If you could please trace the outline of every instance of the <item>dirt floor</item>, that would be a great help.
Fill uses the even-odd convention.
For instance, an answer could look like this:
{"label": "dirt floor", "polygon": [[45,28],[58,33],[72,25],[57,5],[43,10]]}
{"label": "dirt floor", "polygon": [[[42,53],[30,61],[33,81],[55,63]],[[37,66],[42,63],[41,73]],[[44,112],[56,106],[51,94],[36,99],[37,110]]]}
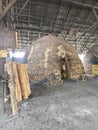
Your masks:
{"label": "dirt floor", "polygon": [[98,79],[90,79],[87,81],[81,82],[77,82],[67,81],[61,86],[50,87],[42,86],[32,86],[32,93],[31,98],[27,100],[19,104],[19,115],[15,117],[11,116],[11,111],[6,108],[3,117],[1,115],[0,122],[0,130],[98,130]]}

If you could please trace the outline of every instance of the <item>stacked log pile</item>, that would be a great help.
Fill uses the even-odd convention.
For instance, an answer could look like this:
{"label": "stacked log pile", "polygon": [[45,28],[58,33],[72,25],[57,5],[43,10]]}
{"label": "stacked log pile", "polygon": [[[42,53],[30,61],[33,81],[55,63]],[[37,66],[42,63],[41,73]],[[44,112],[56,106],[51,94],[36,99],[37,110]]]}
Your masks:
{"label": "stacked log pile", "polygon": [[[75,72],[77,71],[77,67],[75,67],[77,64],[78,61],[80,64],[81,72],[78,72],[80,75],[85,72],[84,71],[81,61],[79,59],[77,54],[74,49],[72,45],[61,39],[57,37],[50,35],[49,35],[40,39],[35,42],[33,42],[31,46],[29,52],[30,50],[28,57],[28,71],[30,79],[31,82],[35,83],[44,79],[48,77],[49,77],[48,80],[49,84],[55,85],[55,83],[58,84],[62,84],[63,82],[61,78],[61,74],[60,59],[61,57],[65,58],[66,63],[67,67],[67,78],[71,78],[71,71],[73,70]],[[56,78],[54,80],[54,78],[52,79],[48,76],[51,75]],[[73,64],[73,62],[75,59],[75,64]],[[80,71],[79,68],[78,71]],[[74,70],[73,68],[74,65]]]}
{"label": "stacked log pile", "polygon": [[14,62],[7,62],[7,70],[9,77],[9,82],[8,86],[10,90],[11,106],[13,114],[14,115],[16,115],[18,112],[18,104],[21,100],[22,102],[22,99],[27,99],[31,92],[30,88],[29,79],[28,75],[27,70],[26,64],[18,64]]}
{"label": "stacked log pile", "polygon": [[80,79],[81,78],[83,80],[85,80],[86,76],[85,78],[86,75],[85,74],[84,68],[80,60],[78,59],[71,59],[70,61],[71,67],[70,71],[71,70],[70,74],[70,78],[76,79]]}

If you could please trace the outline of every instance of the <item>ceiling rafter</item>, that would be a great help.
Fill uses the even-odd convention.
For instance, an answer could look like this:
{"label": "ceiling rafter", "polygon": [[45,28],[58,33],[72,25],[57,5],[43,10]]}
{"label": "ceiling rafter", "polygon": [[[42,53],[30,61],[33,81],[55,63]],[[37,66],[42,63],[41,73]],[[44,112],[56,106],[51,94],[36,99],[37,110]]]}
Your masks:
{"label": "ceiling rafter", "polygon": [[[81,50],[82,46],[84,48],[87,43],[87,47],[92,41],[92,40],[90,36],[93,29],[95,32],[93,36],[94,36],[98,33],[97,29],[96,29],[98,25],[96,21],[96,17],[94,17],[92,10],[92,6],[97,13],[98,7],[98,2],[95,2],[94,4],[93,0],[91,0],[91,3],[86,3],[90,1],[81,0],[81,3],[80,0],[42,0],[36,0],[38,1],[32,0],[18,0],[14,7],[13,6],[14,10],[13,14],[14,18],[14,25],[12,29],[15,30],[20,31],[19,39],[19,43],[22,44],[26,43],[28,38],[29,43],[31,43],[31,41],[38,38],[40,33],[40,37],[50,33],[58,36],[58,35],[74,45],[75,45],[78,51]],[[7,17],[4,17],[4,20],[7,20]],[[20,38],[25,37],[26,37],[24,40]],[[25,8],[24,6],[25,4]],[[85,46],[84,44],[85,42]]]}
{"label": "ceiling rafter", "polygon": [[[96,24],[98,24],[98,17],[96,12],[93,6],[92,5],[91,1],[89,0],[89,2],[91,6],[93,12],[95,16],[97,21]],[[87,46],[87,42],[85,43],[84,43],[82,47],[80,49],[79,53],[82,53],[86,47]],[[92,32],[91,35],[92,37]],[[89,37],[88,38],[89,40]]]}
{"label": "ceiling rafter", "polygon": [[21,9],[17,15],[16,18],[17,19],[22,12],[28,3],[29,1],[30,0],[26,0],[26,1]]}
{"label": "ceiling rafter", "polygon": [[11,0],[9,3],[2,12],[2,14],[0,16],[0,20],[6,15],[11,8],[16,2],[18,0]]}
{"label": "ceiling rafter", "polygon": [[70,2],[77,5],[87,7],[93,8],[98,10],[98,6],[89,4],[90,3],[85,3],[79,2],[75,0],[63,0],[64,2],[68,1],[66,2]]}

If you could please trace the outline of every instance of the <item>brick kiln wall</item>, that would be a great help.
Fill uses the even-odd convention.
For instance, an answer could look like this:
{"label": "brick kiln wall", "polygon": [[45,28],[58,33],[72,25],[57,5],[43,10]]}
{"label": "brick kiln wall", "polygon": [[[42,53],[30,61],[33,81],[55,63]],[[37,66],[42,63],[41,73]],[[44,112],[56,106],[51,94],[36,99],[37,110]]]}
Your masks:
{"label": "brick kiln wall", "polygon": [[34,83],[38,82],[47,78],[50,84],[55,85],[55,83],[63,83],[61,79],[61,75],[60,62],[60,56],[71,59],[76,59],[80,61],[77,54],[76,53],[73,47],[73,46],[61,39],[57,37],[50,35],[48,35],[38,40],[31,45],[30,50],[28,57],[28,72],[30,77],[30,81],[32,81]]}

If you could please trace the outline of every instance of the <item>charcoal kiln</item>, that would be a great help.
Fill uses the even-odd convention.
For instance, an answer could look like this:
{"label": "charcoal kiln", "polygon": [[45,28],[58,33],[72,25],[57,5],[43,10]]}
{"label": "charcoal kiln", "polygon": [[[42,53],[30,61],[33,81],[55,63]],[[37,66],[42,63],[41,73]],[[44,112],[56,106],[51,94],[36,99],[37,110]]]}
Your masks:
{"label": "charcoal kiln", "polygon": [[63,79],[70,79],[74,78],[78,79],[84,74],[85,74],[83,66],[73,46],[65,41],[55,36],[49,35],[44,37],[43,37],[32,43],[32,44],[28,50],[29,50],[28,61],[28,70],[29,76],[31,83],[37,83],[43,81],[48,81],[48,83],[54,85],[61,84],[63,83]]}

